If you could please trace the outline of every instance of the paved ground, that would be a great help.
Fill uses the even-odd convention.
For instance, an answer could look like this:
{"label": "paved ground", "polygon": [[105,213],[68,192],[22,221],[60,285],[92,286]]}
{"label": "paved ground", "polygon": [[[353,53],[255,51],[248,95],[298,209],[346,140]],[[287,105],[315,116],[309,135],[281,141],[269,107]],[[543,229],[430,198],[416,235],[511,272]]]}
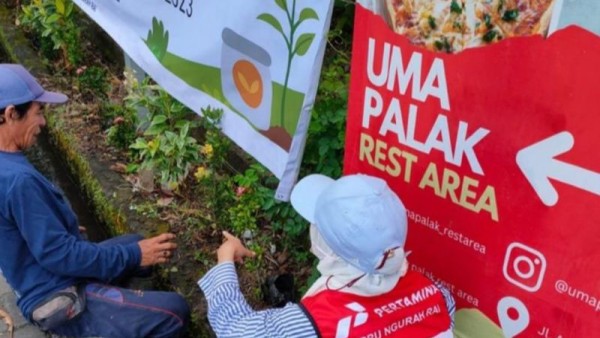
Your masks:
{"label": "paved ground", "polygon": [[[11,316],[14,322],[15,329],[14,334],[14,338],[46,338],[46,335],[36,327],[30,324],[24,319],[16,305],[16,297],[2,275],[0,273],[0,308]],[[9,337],[8,332],[8,328],[5,322],[0,319],[0,337],[4,338]]]}

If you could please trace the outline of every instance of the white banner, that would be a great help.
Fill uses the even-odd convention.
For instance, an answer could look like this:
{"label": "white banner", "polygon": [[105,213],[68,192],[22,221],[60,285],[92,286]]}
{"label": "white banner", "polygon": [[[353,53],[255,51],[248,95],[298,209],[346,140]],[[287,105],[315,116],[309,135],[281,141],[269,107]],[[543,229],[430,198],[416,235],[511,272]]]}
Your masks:
{"label": "white banner", "polygon": [[225,111],[221,123],[222,131],[242,148],[264,165],[281,180],[276,196],[280,200],[287,200],[299,170],[312,108],[317,87],[334,0],[220,0],[216,1],[170,0],[73,0],[76,4],[103,28],[141,68],[177,99],[198,113],[205,107],[221,108]]}

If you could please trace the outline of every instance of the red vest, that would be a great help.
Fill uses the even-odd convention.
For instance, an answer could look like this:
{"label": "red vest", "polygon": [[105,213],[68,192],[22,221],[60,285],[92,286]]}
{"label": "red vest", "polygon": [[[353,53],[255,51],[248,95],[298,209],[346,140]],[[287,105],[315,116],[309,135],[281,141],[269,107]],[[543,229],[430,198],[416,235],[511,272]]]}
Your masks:
{"label": "red vest", "polygon": [[417,272],[409,271],[390,292],[374,297],[360,296],[339,291],[327,290],[320,292],[313,296],[304,298],[301,303],[311,318],[317,332],[324,338],[337,338],[360,337],[370,338],[389,337],[430,338],[450,329],[451,323],[444,297],[440,290],[428,279]]}

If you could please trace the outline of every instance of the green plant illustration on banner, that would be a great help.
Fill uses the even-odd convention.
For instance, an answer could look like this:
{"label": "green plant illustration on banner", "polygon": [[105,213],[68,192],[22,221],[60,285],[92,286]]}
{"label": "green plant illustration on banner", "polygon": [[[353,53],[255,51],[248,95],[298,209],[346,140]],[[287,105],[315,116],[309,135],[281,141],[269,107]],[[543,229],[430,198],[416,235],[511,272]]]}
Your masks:
{"label": "green plant illustration on banner", "polygon": [[[255,77],[244,77],[253,74],[244,71],[260,65],[256,63],[249,67],[237,69],[226,68],[199,63],[169,52],[169,32],[162,21],[156,17],[152,17],[152,25],[143,41],[163,67],[192,87],[201,91],[222,103],[245,120],[256,130],[286,151],[291,147],[292,137],[295,133],[306,94],[288,87],[294,57],[306,55],[316,36],[314,33],[305,33],[297,36],[298,27],[305,21],[310,19],[319,20],[318,16],[314,9],[304,7],[297,16],[296,0],[289,7],[285,0],[275,0],[277,8],[284,10],[289,21],[289,33],[285,33],[282,25],[273,15],[265,13],[259,15],[258,19],[268,23],[278,31],[284,39],[287,47],[287,67],[285,71],[285,79],[283,84],[275,82],[268,74],[279,70],[266,68]],[[244,107],[230,100],[240,93],[240,88],[244,88],[250,92],[257,90],[261,93],[264,104],[257,109],[250,104]],[[245,44],[254,45],[254,50],[265,50],[249,38],[226,27],[222,30],[224,36],[228,35],[236,41],[245,41]],[[215,52],[220,51],[229,57],[228,43],[224,40],[222,45],[214,45]],[[230,94],[231,86],[227,81],[238,81],[237,95]],[[258,125],[254,118],[259,113],[266,117],[266,121]],[[243,64],[243,58],[233,59],[233,64]],[[261,81],[262,85],[257,88],[255,80]],[[252,78],[254,82],[246,82]]]}
{"label": "green plant illustration on banner", "polygon": [[169,41],[169,32],[164,29],[163,22],[158,20],[155,16],[152,20],[152,29],[148,33],[147,38],[145,41],[146,44],[158,60],[162,61],[167,52],[167,49]]}
{"label": "green plant illustration on banner", "polygon": [[289,30],[288,34],[285,33],[282,25],[273,15],[266,13],[261,14],[256,18],[265,22],[270,25],[281,34],[287,46],[288,54],[287,66],[283,90],[283,95],[281,101],[280,122],[282,126],[285,126],[285,119],[286,97],[290,74],[292,61],[295,56],[302,56],[306,54],[315,38],[315,33],[305,33],[301,35],[296,39],[295,34],[300,25],[305,21],[310,19],[319,20],[317,13],[311,8],[304,8],[296,18],[296,0],[293,0],[291,9],[289,8],[286,0],[274,0],[278,7],[285,11],[289,26]]}

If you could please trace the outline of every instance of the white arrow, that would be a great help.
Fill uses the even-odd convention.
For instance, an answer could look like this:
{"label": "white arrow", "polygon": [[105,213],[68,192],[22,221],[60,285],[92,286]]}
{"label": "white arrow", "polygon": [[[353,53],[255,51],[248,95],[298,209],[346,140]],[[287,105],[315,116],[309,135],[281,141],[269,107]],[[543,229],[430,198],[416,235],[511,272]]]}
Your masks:
{"label": "white arrow", "polygon": [[574,138],[572,134],[565,131],[552,136],[529,146],[519,151],[516,156],[516,161],[521,170],[532,186],[544,204],[548,206],[554,206],[558,200],[558,193],[549,180],[553,179],[600,196],[600,174],[568,163],[557,160],[553,157],[563,154],[573,148],[574,142]]}

